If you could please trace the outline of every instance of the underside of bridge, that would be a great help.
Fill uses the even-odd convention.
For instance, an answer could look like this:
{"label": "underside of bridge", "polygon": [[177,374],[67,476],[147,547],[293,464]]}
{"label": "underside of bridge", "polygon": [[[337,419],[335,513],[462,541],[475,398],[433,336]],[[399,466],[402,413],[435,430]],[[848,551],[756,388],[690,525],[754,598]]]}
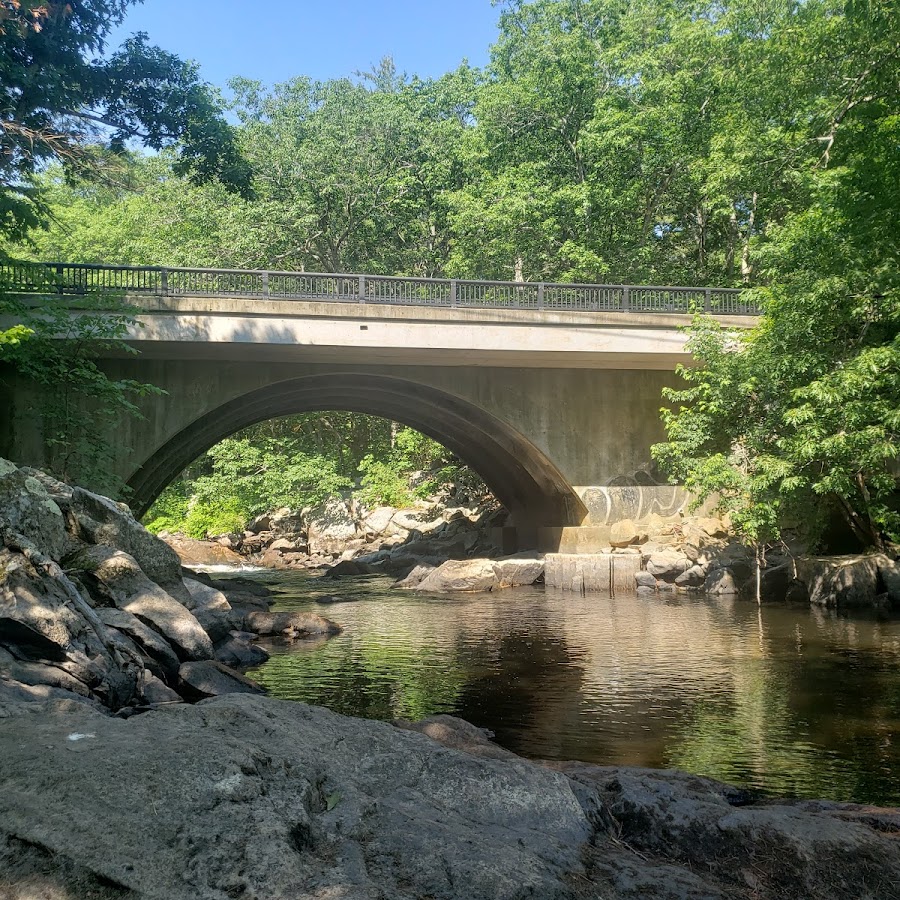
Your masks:
{"label": "underside of bridge", "polygon": [[442,390],[404,378],[370,374],[329,374],[305,376],[272,383],[227,401],[188,424],[157,449],[129,480],[130,502],[137,516],[143,515],[159,494],[188,464],[219,441],[252,424],[280,416],[315,411],[340,410],[376,415],[408,425],[438,441],[476,471],[510,512],[514,523],[521,526],[568,526],[580,524],[588,514],[585,505],[553,462],[535,445],[515,429],[474,404]]}

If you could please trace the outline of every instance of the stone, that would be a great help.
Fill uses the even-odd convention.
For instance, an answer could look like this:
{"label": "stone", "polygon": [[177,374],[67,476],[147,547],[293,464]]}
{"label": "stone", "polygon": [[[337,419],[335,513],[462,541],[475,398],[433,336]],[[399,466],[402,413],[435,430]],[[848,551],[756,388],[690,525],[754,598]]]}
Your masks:
{"label": "stone", "polygon": [[69,543],[62,510],[49,493],[44,484],[27,469],[19,469],[7,460],[0,460],[0,513],[10,528],[32,542],[40,551],[56,560],[60,559]]}
{"label": "stone", "polygon": [[900,564],[895,560],[886,557],[883,561],[879,562],[878,569],[879,576],[892,606],[900,606]]}
{"label": "stone", "polygon": [[226,612],[232,608],[224,594],[214,586],[192,578],[185,578],[184,582],[189,594],[189,600],[184,604],[186,608],[195,613],[199,610],[212,610]]}
{"label": "stone", "polygon": [[158,632],[146,625],[132,613],[116,608],[98,608],[96,612],[101,621],[108,626],[126,635],[168,675],[174,677],[177,673],[180,663],[178,657],[168,642],[162,638]]}
{"label": "stone", "polygon": [[802,558],[797,561],[798,577],[807,587],[810,602],[816,605],[841,608],[875,607],[882,605],[879,576],[880,569],[887,568],[892,561],[883,554]]}
{"label": "stone", "polygon": [[639,532],[632,519],[624,519],[616,522],[611,526],[609,542],[612,547],[626,547],[639,542]]}
{"label": "stone", "polygon": [[544,571],[544,558],[542,554],[537,554],[530,551],[520,553],[498,559],[493,562],[493,567],[497,582],[495,588],[503,588],[532,585],[543,577]]}
{"label": "stone", "polygon": [[412,568],[405,577],[395,582],[394,587],[405,589],[411,589],[416,587],[432,572],[438,567],[430,563],[419,563]]}
{"label": "stone", "polygon": [[269,653],[262,648],[257,646],[250,641],[242,638],[229,636],[228,638],[215,646],[215,655],[217,660],[227,666],[234,668],[247,668],[260,665],[270,658]]}
{"label": "stone", "polygon": [[310,554],[342,552],[344,542],[357,536],[356,522],[347,504],[341,499],[333,498],[310,511],[306,517],[308,546]]}
{"label": "stone", "polygon": [[267,549],[269,551],[296,551],[299,549],[294,541],[284,538],[279,538],[271,543]]}
{"label": "stone", "polygon": [[25,900],[25,896],[218,900],[229,896],[358,900],[373,898],[464,900],[572,900],[826,897],[832,900],[891,898],[900,879],[900,812],[836,803],[761,801],[729,786],[683,773],[557,762],[538,765],[491,745],[483,731],[446,715],[397,726],[336,715],[325,709],[248,694],[227,694],[192,705],[164,704],[150,714],[120,719],[56,697],[37,714],[10,703],[0,740],[0,894]]}
{"label": "stone", "polygon": [[689,589],[695,589],[703,586],[706,578],[706,570],[703,566],[697,565],[693,565],[675,578],[674,583],[677,587]]}
{"label": "stone", "polygon": [[488,559],[470,559],[468,560],[448,560],[431,572],[414,588],[419,591],[438,593],[461,592],[488,592],[498,584],[493,561]]}
{"label": "stone", "polygon": [[238,567],[245,565],[245,559],[234,551],[218,543],[211,541],[198,540],[179,534],[165,536],[164,541],[177,555],[184,564],[190,566],[219,566],[223,565]]}
{"label": "stone", "polygon": [[674,582],[676,578],[692,566],[690,562],[683,554],[673,551],[664,551],[652,554],[646,562],[646,570],[660,581]]}
{"label": "stone", "polygon": [[367,536],[378,537],[386,532],[396,512],[395,508],[387,506],[382,506],[374,509],[366,515],[361,524],[361,529]]}
{"label": "stone", "polygon": [[166,703],[176,703],[183,702],[180,695],[169,687],[162,681],[154,675],[147,673],[145,677],[142,691],[144,702],[150,705],[154,705]]}
{"label": "stone", "polygon": [[634,578],[636,586],[650,588],[655,591],[657,582],[655,576],[645,571],[639,571],[635,573]]}
{"label": "stone", "polygon": [[198,699],[221,696],[227,694],[264,694],[265,690],[255,682],[217,661],[211,660],[185,662],[179,669],[179,674],[181,693],[189,699]]}
{"label": "stone", "polygon": [[272,527],[272,517],[271,513],[267,513],[255,517],[247,526],[245,533],[258,534],[261,532],[270,531]]}
{"label": "stone", "polygon": [[728,537],[728,529],[724,522],[720,519],[715,517],[701,517],[693,520],[692,524],[710,538],[724,538]]}
{"label": "stone", "polygon": [[301,636],[307,634],[319,634],[332,635],[340,633],[340,627],[326,618],[310,613],[295,611],[273,612],[261,612],[251,611],[244,616],[244,625],[247,630],[260,635],[278,635],[287,632],[293,636]]}
{"label": "stone", "polygon": [[359,576],[365,574],[365,569],[359,564],[351,560],[346,559],[340,561],[325,573],[325,577],[333,578],[350,577]]}
{"label": "stone", "polygon": [[94,546],[76,554],[71,561],[77,568],[87,571],[102,585],[107,599],[118,608],[133,614],[162,635],[171,645],[181,660],[211,659],[213,655],[212,642],[194,615],[184,606],[146,576],[133,557],[122,551],[117,551],[105,546]]}
{"label": "stone", "polygon": [[127,505],[78,487],[72,487],[69,513],[74,516],[78,529],[78,537],[83,541],[124,551],[133,557],[147,576],[178,600],[186,600],[187,596],[181,578],[181,561],[175,551],[163,541],[146,530],[142,524],[135,519]]}
{"label": "stone", "polygon": [[738,594],[750,575],[749,570],[739,574],[735,567],[729,566],[723,566],[709,570],[704,583],[704,591],[709,594],[716,595]]}

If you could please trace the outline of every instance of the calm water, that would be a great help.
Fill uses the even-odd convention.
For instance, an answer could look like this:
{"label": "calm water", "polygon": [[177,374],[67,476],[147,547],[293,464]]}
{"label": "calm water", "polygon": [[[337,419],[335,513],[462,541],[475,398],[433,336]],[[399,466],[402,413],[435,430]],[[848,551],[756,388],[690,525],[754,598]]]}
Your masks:
{"label": "calm water", "polygon": [[[267,644],[272,660],[250,673],[276,696],[322,705],[343,713],[381,719],[422,717],[445,711],[492,730],[501,744],[525,756],[685,769],[770,793],[900,805],[900,617],[841,616],[805,607],[757,607],[753,603],[719,599],[585,598],[530,588],[483,595],[427,596],[391,590],[389,580],[321,581],[307,575],[266,573],[262,578],[278,592],[277,609],[310,609],[342,624],[344,633],[327,641]],[[311,600],[316,593],[338,593],[355,601],[322,606]]]}

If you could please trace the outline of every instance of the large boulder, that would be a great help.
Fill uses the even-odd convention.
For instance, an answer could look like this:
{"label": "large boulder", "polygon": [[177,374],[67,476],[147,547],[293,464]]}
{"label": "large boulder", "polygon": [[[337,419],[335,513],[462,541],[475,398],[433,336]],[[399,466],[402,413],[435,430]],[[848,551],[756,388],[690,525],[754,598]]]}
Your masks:
{"label": "large boulder", "polygon": [[340,633],[340,627],[330,620],[312,613],[296,611],[270,612],[252,611],[244,615],[244,626],[246,630],[261,635],[286,635],[292,637],[300,637],[306,635],[331,635]]}
{"label": "large boulder", "polygon": [[19,469],[7,460],[0,458],[0,522],[4,521],[12,530],[28,539],[43,553],[58,560],[66,550],[68,543],[63,512],[37,477],[28,470]]}
{"label": "large boulder", "polygon": [[134,615],[119,608],[97,608],[96,614],[104,624],[124,634],[140,648],[151,661],[151,667],[158,667],[168,681],[176,675],[180,664],[179,659],[170,645],[158,632],[146,625]]}
{"label": "large boulder", "polygon": [[394,587],[405,589],[411,589],[416,587],[431,573],[437,568],[437,565],[425,562],[417,563],[402,579],[396,581]]}
{"label": "large boulder", "polygon": [[181,534],[173,534],[163,533],[161,538],[175,553],[181,562],[188,566],[230,566],[239,567],[245,564],[244,558],[234,551],[216,542],[199,540],[191,538]]}
{"label": "large boulder", "polygon": [[[72,608],[72,602],[60,580],[38,570],[22,555],[0,547],[0,643],[15,647],[19,659],[54,666],[76,679],[89,689],[90,695],[114,707],[127,703],[135,694],[139,672],[134,666],[122,665],[128,660],[116,658],[110,636],[103,632],[104,626],[98,623],[96,628]],[[46,684],[60,687],[54,674]]]}
{"label": "large boulder", "polygon": [[543,555],[528,551],[498,559],[493,562],[493,567],[497,582],[494,588],[503,588],[532,585],[543,577],[545,564]]}
{"label": "large boulder", "polygon": [[[565,776],[519,759],[483,759],[444,747],[426,737],[381,723],[342,717],[320,708],[244,694],[229,694],[193,706],[173,705],[124,721],[83,712],[50,713],[45,717],[17,715],[14,727],[0,728],[0,838],[40,847],[55,872],[81,871],[83,884],[92,873],[100,885],[144,900],[218,900],[231,896],[282,898],[442,898],[446,900],[516,900],[524,897],[570,899],[573,879],[587,884],[588,871],[580,855],[595,831]],[[83,889],[58,894],[71,897],[94,894]],[[83,735],[74,753],[69,735]],[[43,875],[41,886],[54,885],[53,875]],[[41,747],[41,766],[34,766],[34,752]],[[103,815],[84,815],[84,809],[103,810]]]}
{"label": "large boulder", "polygon": [[889,567],[892,561],[883,554],[865,556],[861,555],[805,558],[798,560],[798,577],[806,585],[811,603],[828,607],[847,608],[880,606],[885,602],[881,589],[880,570]]}
{"label": "large boulder", "polygon": [[346,541],[357,537],[357,524],[347,503],[340,499],[334,498],[307,512],[306,518],[309,554],[342,552]]}
{"label": "large boulder", "polygon": [[103,546],[86,548],[72,557],[71,564],[83,570],[96,580],[98,596],[107,603],[132,614],[161,634],[171,645],[181,660],[211,659],[213,655],[212,641],[194,615],[156,583],[151,581],[129,554]]}
{"label": "large boulder", "polygon": [[660,581],[674,583],[679,576],[692,566],[691,561],[683,554],[676,551],[661,551],[651,555],[646,563],[646,570]]}
{"label": "large boulder", "polygon": [[611,526],[610,533],[609,542],[612,547],[626,547],[640,542],[640,535],[634,522],[630,519],[624,519],[616,522]]}
{"label": "large boulder", "polygon": [[455,592],[482,592],[492,590],[498,583],[493,560],[487,559],[470,559],[466,560],[448,560],[426,576],[416,587],[417,591],[438,593]]}

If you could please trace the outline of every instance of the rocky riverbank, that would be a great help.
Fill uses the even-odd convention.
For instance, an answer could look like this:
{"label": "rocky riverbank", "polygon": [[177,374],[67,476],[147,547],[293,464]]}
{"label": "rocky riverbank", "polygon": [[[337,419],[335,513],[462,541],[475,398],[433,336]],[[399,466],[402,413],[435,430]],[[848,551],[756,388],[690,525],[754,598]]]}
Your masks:
{"label": "rocky riverbank", "polygon": [[[525,761],[491,743],[483,731],[449,716],[395,725],[349,718],[302,704],[273,700],[227,664],[242,665],[258,634],[334,633],[336,626],[316,615],[272,612],[264,589],[236,581],[227,598],[205,579],[186,576],[174,551],[145,531],[120,504],[0,460],[0,896],[6,900],[135,900],[319,898],[323,900],[531,898],[892,898],[900,881],[900,812],[833,803],[759,801],[738,789],[681,773]],[[493,560],[490,578],[503,579],[505,561]]]}

